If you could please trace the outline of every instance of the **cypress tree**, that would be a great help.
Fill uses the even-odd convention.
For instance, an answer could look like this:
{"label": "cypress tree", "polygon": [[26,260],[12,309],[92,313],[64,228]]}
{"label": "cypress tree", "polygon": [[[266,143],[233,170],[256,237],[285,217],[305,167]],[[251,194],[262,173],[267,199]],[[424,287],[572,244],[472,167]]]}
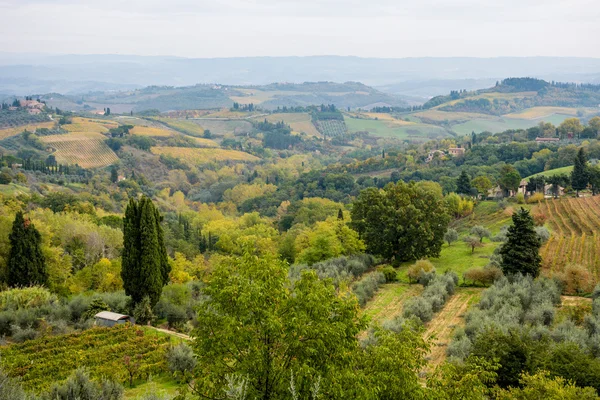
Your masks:
{"label": "cypress tree", "polygon": [[541,242],[534,228],[534,221],[528,210],[522,208],[512,215],[513,224],[509,227],[507,235],[507,240],[500,250],[502,261],[501,267],[505,275],[513,275],[519,273],[526,275],[538,276],[541,265],[541,257],[539,253]]}
{"label": "cypress tree", "polygon": [[160,224],[162,217],[150,199],[144,196],[138,202],[134,199],[130,199],[125,213],[124,224],[124,248],[122,260],[122,277],[126,294],[131,296],[135,305],[141,302],[145,296],[149,297],[152,307],[158,302],[164,285],[169,281],[170,267],[164,242],[164,234]]}
{"label": "cypress tree", "polygon": [[579,191],[587,188],[589,181],[589,176],[587,166],[587,158],[583,148],[580,148],[577,155],[575,159],[574,168],[571,175],[571,182],[572,186],[576,191],[577,197],[579,197]]}
{"label": "cypress tree", "polygon": [[7,266],[8,274],[7,278],[9,286],[13,287],[18,286],[28,286],[36,284],[45,285],[48,279],[44,257],[41,248],[41,235],[30,221],[23,217],[23,212],[17,212],[9,238],[11,246]]}
{"label": "cypress tree", "polygon": [[470,195],[472,190],[471,187],[470,179],[467,173],[463,170],[457,180],[457,193],[466,195]]}

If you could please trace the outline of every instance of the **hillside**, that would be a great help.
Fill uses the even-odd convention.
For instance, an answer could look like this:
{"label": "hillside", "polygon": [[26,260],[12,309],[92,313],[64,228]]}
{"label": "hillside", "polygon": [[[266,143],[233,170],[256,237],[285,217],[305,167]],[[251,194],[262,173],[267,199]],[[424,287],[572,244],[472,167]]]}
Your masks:
{"label": "hillside", "polygon": [[[99,110],[110,107],[113,112],[124,113],[155,109],[161,111],[199,109],[212,109],[232,106],[234,102],[242,104],[252,104],[266,110],[273,110],[279,107],[303,107],[322,104],[334,104],[341,109],[352,108],[369,107],[374,104],[385,104],[389,106],[403,106],[407,104],[396,96],[384,93],[360,83],[307,82],[302,84],[276,83],[260,86],[195,85],[186,87],[154,86],[129,91],[92,93],[75,96],[64,96],[46,95],[42,97],[49,105],[69,110],[83,110],[87,108]],[[67,104],[64,100],[71,100]]]}

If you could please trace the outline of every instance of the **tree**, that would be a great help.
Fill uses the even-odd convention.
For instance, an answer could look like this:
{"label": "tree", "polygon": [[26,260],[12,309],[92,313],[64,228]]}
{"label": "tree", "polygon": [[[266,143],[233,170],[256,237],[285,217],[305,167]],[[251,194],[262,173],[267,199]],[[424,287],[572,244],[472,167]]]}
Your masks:
{"label": "tree", "polygon": [[351,213],[352,219],[352,225],[365,242],[368,251],[372,254],[379,255],[389,260],[404,261],[417,259],[429,256],[437,257],[440,253],[444,238],[450,218],[446,211],[440,185],[431,186],[414,183],[405,183],[400,180],[397,184],[390,183],[382,190],[374,188],[368,188],[362,191],[355,202]]}
{"label": "tree", "polygon": [[110,178],[112,183],[117,183],[118,179],[118,169],[116,165],[113,165],[111,168],[110,175],[111,173]]}
{"label": "tree", "polygon": [[583,130],[583,126],[578,118],[567,118],[559,125],[558,130],[562,138],[569,137],[578,137]]}
{"label": "tree", "polygon": [[521,177],[519,173],[515,168],[510,165],[504,165],[501,169],[501,174],[500,178],[498,182],[501,188],[506,192],[511,192],[516,193],[519,187],[521,181]]}
{"label": "tree", "polygon": [[587,188],[589,181],[589,175],[587,165],[587,157],[583,148],[580,148],[575,159],[574,167],[571,176],[571,182],[572,188],[576,190],[576,196],[579,197],[579,191]]}
{"label": "tree", "polygon": [[554,175],[547,178],[546,181],[551,185],[551,189],[553,194],[555,198],[558,197],[560,186],[564,187],[570,184],[570,177],[564,174],[559,174],[561,175]]}
{"label": "tree", "polygon": [[472,255],[474,253],[474,249],[477,248],[483,247],[485,245],[477,238],[472,236],[468,236],[463,239],[463,240],[467,245],[471,247],[472,251]]}
{"label": "tree", "polygon": [[600,116],[596,116],[592,118],[591,118],[588,123],[588,127],[594,132],[595,132],[597,138],[599,134],[600,136]]}
{"label": "tree", "polygon": [[502,257],[501,267],[505,275],[521,274],[526,275],[538,276],[541,263],[541,257],[539,253],[541,242],[535,230],[534,221],[528,210],[522,208],[513,214],[512,219],[513,223],[508,229],[507,235],[507,240],[500,249],[500,253]]}
{"label": "tree", "polygon": [[463,170],[457,180],[457,193],[465,195],[471,195],[471,191],[472,191],[470,179],[467,173]]}
{"label": "tree", "polygon": [[471,181],[471,186],[475,188],[480,196],[485,199],[487,196],[490,189],[492,189],[493,185],[489,178],[487,176],[481,175],[482,176],[478,176]]}
{"label": "tree", "polygon": [[221,398],[229,377],[240,377],[246,380],[249,398],[272,399],[289,398],[290,375],[294,374],[295,390],[300,394],[299,398],[308,398],[311,387],[311,380],[321,377],[325,383],[347,360],[349,355],[358,349],[357,334],[366,327],[365,322],[359,315],[359,311],[355,297],[343,291],[339,293],[329,281],[319,279],[314,271],[304,271],[299,279],[292,284],[288,281],[288,265],[270,254],[259,258],[248,247],[242,257],[226,258],[216,265],[203,290],[206,299],[199,306],[193,345],[201,373],[194,377],[195,392],[205,398]]}
{"label": "tree", "polygon": [[168,283],[170,267],[164,242],[164,235],[160,223],[162,218],[150,199],[144,196],[138,201],[131,198],[126,210],[123,224],[124,244],[121,275],[123,280],[123,284],[126,294],[130,295],[134,304],[138,304],[145,296],[149,297],[151,308],[158,302],[163,286]]}
{"label": "tree", "polygon": [[487,229],[480,225],[478,225],[471,228],[470,233],[478,238],[479,238],[480,242],[482,242],[484,237],[485,238],[489,238],[491,236],[491,232]]}
{"label": "tree", "polygon": [[10,248],[7,265],[8,277],[8,285],[12,287],[19,286],[28,286],[36,284],[44,285],[47,284],[48,278],[44,256],[41,247],[41,236],[30,220],[23,217],[23,213],[20,211],[16,213],[12,228],[12,231],[9,236]]}
{"label": "tree", "polygon": [[589,182],[591,186],[592,194],[595,195],[599,193],[600,191],[600,165],[596,165],[592,166],[589,166],[588,169]]}
{"label": "tree", "polygon": [[444,235],[444,239],[448,244],[449,246],[458,239],[459,236],[457,231],[454,229],[451,228],[447,230],[447,231]]}

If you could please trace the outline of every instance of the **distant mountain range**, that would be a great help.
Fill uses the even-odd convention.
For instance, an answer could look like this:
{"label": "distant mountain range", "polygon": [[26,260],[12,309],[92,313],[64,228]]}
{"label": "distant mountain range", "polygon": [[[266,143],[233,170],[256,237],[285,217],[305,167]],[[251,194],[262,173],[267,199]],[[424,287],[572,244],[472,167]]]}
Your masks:
{"label": "distant mountain range", "polygon": [[290,82],[294,83],[327,81],[344,82],[351,81],[360,82],[398,96],[410,102],[421,102],[433,96],[446,93],[452,90],[485,88],[506,77],[527,76],[558,81],[600,83],[600,59],[592,58],[551,57],[449,58],[410,58],[390,59],[335,56],[287,57],[260,57],[195,59],[155,56],[105,55],[52,55],[0,53],[0,93],[23,95],[38,93],[82,94],[97,91],[126,90],[153,85],[186,86],[205,83],[216,83],[230,85],[262,85],[274,82]]}

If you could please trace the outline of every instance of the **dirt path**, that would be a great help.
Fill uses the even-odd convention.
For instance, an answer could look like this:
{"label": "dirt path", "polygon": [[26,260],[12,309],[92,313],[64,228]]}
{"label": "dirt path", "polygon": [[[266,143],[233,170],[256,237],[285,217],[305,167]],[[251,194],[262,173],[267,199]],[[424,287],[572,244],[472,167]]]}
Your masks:
{"label": "dirt path", "polygon": [[473,288],[458,288],[456,294],[447,302],[442,310],[434,316],[433,320],[427,324],[424,338],[430,340],[431,344],[431,350],[428,357],[431,370],[439,365],[445,360],[447,347],[452,338],[455,328],[464,323],[464,316],[469,307],[476,301],[483,289]]}
{"label": "dirt path", "polygon": [[148,328],[173,336],[186,340],[191,340],[193,339],[189,336],[188,335],[177,332],[151,326],[148,326]]}

